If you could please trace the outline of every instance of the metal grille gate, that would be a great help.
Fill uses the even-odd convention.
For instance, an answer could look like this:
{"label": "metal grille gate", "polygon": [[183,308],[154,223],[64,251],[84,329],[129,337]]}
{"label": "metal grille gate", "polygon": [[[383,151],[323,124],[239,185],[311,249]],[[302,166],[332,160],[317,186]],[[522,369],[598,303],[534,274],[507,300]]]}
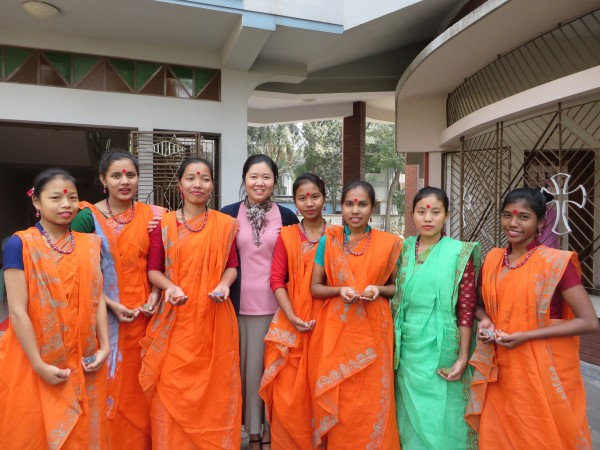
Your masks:
{"label": "metal grille gate", "polygon": [[144,132],[132,131],[130,139],[131,151],[138,159],[140,170],[139,195],[140,200],[162,206],[170,210],[178,208],[180,199],[177,187],[178,183],[177,170],[182,160],[187,157],[203,157],[212,163],[215,177],[213,195],[209,206],[216,209],[219,205],[218,158],[218,138],[214,137],[201,136],[200,133],[191,133],[163,131],[159,132]]}
{"label": "metal grille gate", "polygon": [[452,237],[469,241],[479,241],[485,253],[492,247],[505,245],[505,240],[499,226],[499,216],[502,197],[511,190],[520,187],[545,188],[554,195],[554,202],[548,204],[547,225],[551,229],[544,233],[545,244],[578,253],[582,266],[584,286],[593,294],[600,295],[600,208],[596,208],[600,194],[597,186],[600,181],[600,99],[566,107],[559,104],[554,111],[510,123],[497,123],[495,129],[461,141],[460,150],[444,154],[445,179],[444,184],[451,200],[449,232]]}

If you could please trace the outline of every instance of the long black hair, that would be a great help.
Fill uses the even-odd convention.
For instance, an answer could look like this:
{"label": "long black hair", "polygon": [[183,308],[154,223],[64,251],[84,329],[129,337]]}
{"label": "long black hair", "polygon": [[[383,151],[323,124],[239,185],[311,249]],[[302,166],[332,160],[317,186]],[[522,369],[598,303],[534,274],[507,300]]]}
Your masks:
{"label": "long black hair", "polygon": [[105,152],[99,162],[98,169],[99,175],[105,178],[110,167],[114,162],[119,160],[126,159],[130,160],[133,164],[135,168],[137,174],[139,175],[139,165],[137,159],[129,152],[122,150],[116,150]]}
{"label": "long black hair", "polygon": [[326,195],[325,184],[323,180],[315,174],[309,173],[304,173],[296,178],[293,184],[292,191],[293,189],[293,195],[294,199],[295,199],[298,188],[304,184],[308,183],[312,183],[316,185],[318,189],[325,199]]}
{"label": "long black hair", "polygon": [[439,188],[430,186],[426,186],[419,190],[415,196],[413,200],[413,212],[416,207],[417,203],[426,197],[433,196],[443,204],[444,210],[447,214],[449,207],[449,200],[447,195],[445,191]]}
{"label": "long black hair", "polygon": [[205,165],[208,167],[211,179],[214,180],[212,164],[207,160],[203,158],[195,157],[186,157],[181,163],[177,171],[178,179],[182,180],[184,174],[187,167],[191,164],[200,163]]}
{"label": "long black hair", "polygon": [[546,198],[543,193],[539,190],[531,188],[518,188],[508,193],[504,198],[502,203],[501,212],[509,204],[522,202],[537,215],[538,220],[544,219],[546,215]]}
{"label": "long black hair", "polygon": [[360,187],[366,191],[371,203],[371,207],[375,207],[375,192],[373,186],[369,182],[362,180],[355,180],[348,183],[343,187],[341,195],[341,203],[343,204],[348,191]]}
{"label": "long black hair", "polygon": [[78,186],[78,182],[70,173],[65,170],[61,168],[50,168],[43,171],[36,176],[33,181],[33,191],[32,195],[38,198],[45,187],[48,183],[57,178],[72,182],[77,190]]}

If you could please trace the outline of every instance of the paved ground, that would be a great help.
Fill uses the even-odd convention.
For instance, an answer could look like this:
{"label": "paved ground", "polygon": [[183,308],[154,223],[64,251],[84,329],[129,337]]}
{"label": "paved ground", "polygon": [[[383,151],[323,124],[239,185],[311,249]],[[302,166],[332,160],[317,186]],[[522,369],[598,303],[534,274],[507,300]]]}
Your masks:
{"label": "paved ground", "polygon": [[594,446],[594,449],[600,450],[600,367],[581,361],[581,369],[586,387],[587,401],[588,421],[591,429]]}

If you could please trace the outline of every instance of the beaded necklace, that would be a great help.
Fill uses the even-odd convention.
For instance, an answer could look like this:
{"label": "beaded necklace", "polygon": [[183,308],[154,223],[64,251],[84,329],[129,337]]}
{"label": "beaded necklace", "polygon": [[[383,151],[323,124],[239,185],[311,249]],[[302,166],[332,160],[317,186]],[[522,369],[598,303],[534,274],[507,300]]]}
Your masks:
{"label": "beaded necklace", "polygon": [[369,246],[371,237],[371,232],[370,230],[367,234],[367,238],[366,243],[364,249],[360,252],[354,252],[349,246],[349,242],[344,241],[344,247],[347,252],[354,256],[362,256],[366,251]]}
{"label": "beaded necklace", "polygon": [[184,208],[182,206],[181,211],[182,223],[188,230],[195,233],[198,232],[202,231],[206,225],[208,217],[208,208],[205,209],[204,218],[202,225],[198,228],[193,228],[189,226],[186,220],[184,212]]}
{"label": "beaded necklace", "polygon": [[131,201],[131,213],[129,219],[126,220],[122,222],[117,219],[112,210],[110,206],[108,198],[105,199],[106,203],[107,209],[111,218],[117,223],[121,225],[124,225],[129,223],[133,220],[135,212],[135,204],[133,198]]}
{"label": "beaded necklace", "polygon": [[310,240],[303,224],[304,222],[304,218],[300,223],[300,227],[307,240],[310,244],[314,244],[318,243],[321,238],[324,234],[326,229],[326,222],[324,218],[323,220],[323,226],[321,231],[321,235],[315,240]]}
{"label": "beaded necklace", "polygon": [[431,252],[434,247],[439,243],[444,236],[440,235],[440,240],[428,248],[420,255],[419,256],[420,236],[417,237],[415,249],[415,259],[417,263],[423,264]]}
{"label": "beaded necklace", "polygon": [[69,239],[71,244],[71,248],[68,250],[64,250],[56,246],[52,241],[47,231],[43,230],[41,233],[44,237],[46,240],[51,249],[52,249],[57,252],[64,255],[70,254],[74,251],[75,247],[75,242],[74,237],[72,231],[69,231]]}
{"label": "beaded necklace", "polygon": [[504,250],[504,263],[507,268],[511,270],[517,269],[518,268],[522,266],[528,261],[535,251],[539,246],[538,242],[527,254],[524,259],[520,262],[512,266],[510,265],[508,257],[509,251],[508,253],[509,247],[508,245]]}

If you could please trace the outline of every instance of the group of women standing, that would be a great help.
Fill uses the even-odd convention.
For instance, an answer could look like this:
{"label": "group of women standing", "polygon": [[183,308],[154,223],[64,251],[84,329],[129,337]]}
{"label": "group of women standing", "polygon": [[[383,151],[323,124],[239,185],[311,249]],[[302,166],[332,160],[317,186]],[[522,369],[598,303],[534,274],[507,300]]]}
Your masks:
{"label": "group of women standing", "polygon": [[47,170],[37,177],[30,195],[41,220],[33,228],[16,233],[6,245],[3,258],[11,322],[0,342],[0,443],[2,448],[240,449],[243,426],[252,449],[459,449],[591,448],[578,355],[578,335],[598,330],[598,320],[582,284],[576,254],[546,247],[537,240],[544,228],[545,200],[539,191],[518,188],[505,197],[500,222],[509,246],[491,250],[482,265],[480,246],[444,237],[449,199],[441,189],[426,187],[413,200],[413,218],[419,236],[404,239],[371,228],[369,221],[376,201],[373,186],[361,180],[346,184],[341,195],[343,226],[331,226],[322,217],[326,188],[319,177],[307,173],[296,178],[293,189],[296,208],[304,220],[270,200],[279,174],[275,163],[265,155],[252,155],[243,166],[244,200],[217,211],[208,208],[214,184],[211,163],[194,157],[183,160],[178,172],[181,207],[171,212],[134,201],[138,179],[137,161],[127,153],[109,152],[101,160],[99,177],[108,196],[94,205],[78,201],[76,180],[60,169]]}

